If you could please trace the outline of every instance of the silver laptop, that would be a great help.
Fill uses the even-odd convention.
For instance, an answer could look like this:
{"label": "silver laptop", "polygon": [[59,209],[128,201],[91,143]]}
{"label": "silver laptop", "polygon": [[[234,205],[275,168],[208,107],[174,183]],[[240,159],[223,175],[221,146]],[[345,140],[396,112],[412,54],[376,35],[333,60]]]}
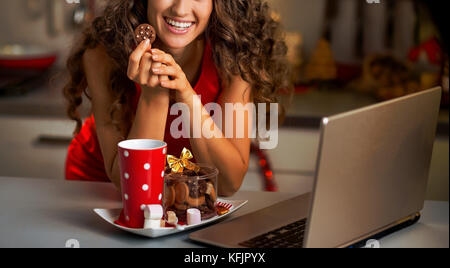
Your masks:
{"label": "silver laptop", "polygon": [[441,88],[435,88],[412,95],[323,119],[321,127],[321,138],[313,191],[264,209],[190,234],[192,240],[216,246],[239,248],[306,247],[347,247],[356,245],[370,238],[379,237],[386,233],[417,221],[423,208],[438,117],[441,97]]}

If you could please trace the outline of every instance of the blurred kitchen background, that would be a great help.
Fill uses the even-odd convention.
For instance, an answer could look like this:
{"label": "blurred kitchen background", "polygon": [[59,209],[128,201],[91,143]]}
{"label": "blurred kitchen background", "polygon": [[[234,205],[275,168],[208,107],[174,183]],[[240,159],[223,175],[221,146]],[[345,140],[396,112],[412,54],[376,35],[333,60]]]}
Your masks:
{"label": "blurred kitchen background", "polygon": [[[270,151],[259,151],[255,148],[249,172],[243,186],[244,190],[276,190],[284,192],[295,192],[312,186],[318,147],[320,118],[358,108],[439,85],[444,87],[444,94],[432,161],[427,199],[434,200],[448,200],[449,180],[448,95],[449,80],[448,73],[448,50],[443,44],[447,37],[440,35],[437,22],[444,20],[435,2],[431,9],[425,2],[410,0],[381,0],[379,4],[370,4],[365,0],[268,0],[274,11],[272,16],[283,24],[289,49],[289,59],[294,71],[292,78],[296,85],[295,93],[290,103],[287,117],[279,133],[279,147]],[[62,87],[65,80],[64,63],[72,44],[74,36],[93,18],[101,13],[106,0],[0,0],[0,176],[55,179],[61,181],[64,177],[64,164],[67,147],[72,137],[75,124],[66,118]],[[85,100],[81,109],[83,115],[89,115],[89,102]],[[282,101],[289,103],[289,96],[285,94]],[[272,170],[265,169],[269,164]]]}

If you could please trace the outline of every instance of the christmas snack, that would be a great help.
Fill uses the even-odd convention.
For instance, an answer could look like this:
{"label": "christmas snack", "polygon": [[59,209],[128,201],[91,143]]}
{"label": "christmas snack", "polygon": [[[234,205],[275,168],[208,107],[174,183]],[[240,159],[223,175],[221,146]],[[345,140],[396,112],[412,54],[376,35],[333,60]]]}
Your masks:
{"label": "christmas snack", "polygon": [[148,39],[150,39],[150,43],[152,44],[155,42],[157,35],[156,37],[156,32],[154,28],[154,27],[149,24],[140,24],[135,30],[134,35],[135,33],[135,38],[138,44]]}
{"label": "christmas snack", "polygon": [[185,148],[182,153],[179,159],[170,155],[167,156],[168,167],[166,168],[166,172],[164,186],[164,197],[163,204],[166,218],[174,213],[180,223],[188,223],[188,211],[189,213],[189,219],[193,219],[198,209],[201,216],[201,220],[209,219],[217,215],[216,200],[217,202],[217,192],[218,170],[214,167],[204,164],[195,164],[190,161],[193,157],[191,152]]}

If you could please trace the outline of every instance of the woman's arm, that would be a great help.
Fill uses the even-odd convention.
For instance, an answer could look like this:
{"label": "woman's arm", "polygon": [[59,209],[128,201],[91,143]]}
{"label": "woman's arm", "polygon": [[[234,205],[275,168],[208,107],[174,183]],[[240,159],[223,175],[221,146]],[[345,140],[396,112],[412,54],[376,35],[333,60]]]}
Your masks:
{"label": "woman's arm", "polygon": [[[217,167],[220,173],[219,178],[219,194],[225,196],[231,196],[241,187],[244,177],[248,169],[250,149],[250,138],[248,134],[252,132],[248,128],[248,122],[253,119],[253,109],[244,114],[244,120],[238,124],[234,113],[233,124],[234,129],[244,127],[244,137],[238,138],[233,133],[233,137],[226,138],[222,131],[225,124],[225,105],[228,103],[233,105],[238,104],[245,105],[252,102],[251,95],[250,85],[240,77],[236,75],[228,85],[224,84],[222,93],[219,99],[219,103],[222,109],[222,126],[214,127],[214,133],[210,139],[204,137],[202,134],[200,138],[192,138],[190,140],[194,154],[198,162],[210,163]],[[202,111],[201,122],[201,127],[204,124],[215,125],[210,115],[204,111],[202,104],[186,77],[182,69],[175,61],[171,55],[167,54],[159,50],[155,49],[151,51],[154,53],[153,59],[166,65],[159,68],[153,68],[152,70],[155,74],[171,76],[174,80],[161,82],[161,86],[172,90],[176,90],[177,96],[177,101],[184,103],[189,107],[190,114],[191,138],[194,131],[203,131],[194,129],[199,126],[194,126],[194,111],[199,109]],[[193,101],[195,97],[197,101]]]}
{"label": "woman's arm", "polygon": [[[194,154],[199,162],[212,164],[218,168],[220,173],[219,178],[219,194],[223,196],[231,196],[240,189],[249,166],[250,146],[250,137],[251,131],[248,127],[249,120],[253,117],[252,110],[244,114],[243,122],[239,122],[236,113],[233,114],[233,128],[235,131],[233,137],[227,138],[222,130],[225,130],[226,111],[225,106],[226,103],[234,104],[242,104],[244,108],[246,104],[252,103],[251,96],[251,90],[248,84],[239,77],[234,77],[230,84],[222,86],[222,92],[218,100],[218,103],[222,110],[222,126],[218,126],[215,122],[214,133],[209,133],[215,137],[220,136],[224,138],[213,138],[209,139],[202,136],[200,139],[196,138],[190,138],[191,144]],[[201,107],[195,107],[192,101],[192,97],[197,98],[197,95],[193,95],[182,101],[189,106],[192,115],[194,110],[199,108],[203,111],[204,108],[199,100],[195,103]],[[206,113],[202,114],[202,124],[210,125],[212,124],[210,115]],[[236,138],[237,128],[243,128],[244,137],[240,138]],[[191,128],[194,126],[193,121],[193,115],[191,118]]]}
{"label": "woman's arm", "polygon": [[110,76],[111,67],[108,56],[104,50],[100,47],[86,51],[83,57],[83,61],[89,89],[92,100],[92,111],[94,115],[97,133],[98,138],[105,164],[105,169],[108,176],[118,189],[121,189],[120,180],[120,171],[118,163],[118,155],[117,144],[125,138],[130,139],[152,139],[163,140],[169,102],[169,95],[168,90],[158,87],[148,87],[159,82],[155,75],[150,75],[150,69],[152,64],[150,55],[146,52],[149,47],[142,43],[130,57],[130,67],[135,68],[129,72],[129,76],[133,76],[141,84],[142,90],[137,109],[135,118],[130,131],[128,137],[124,137],[116,128],[111,121],[109,110],[113,100],[112,96],[108,87]]}

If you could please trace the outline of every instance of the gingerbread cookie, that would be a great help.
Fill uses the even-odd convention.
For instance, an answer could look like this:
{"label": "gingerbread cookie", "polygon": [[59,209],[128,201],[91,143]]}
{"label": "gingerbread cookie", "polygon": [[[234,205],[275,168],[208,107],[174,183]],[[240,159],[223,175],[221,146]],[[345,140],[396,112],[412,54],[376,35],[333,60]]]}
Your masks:
{"label": "gingerbread cookie", "polygon": [[181,204],[179,205],[186,203],[191,207],[197,207],[203,205],[205,202],[205,196],[193,197],[190,196],[190,190],[187,184],[183,182],[180,182],[176,184],[175,189],[175,197],[176,203]]}
{"label": "gingerbread cookie", "polygon": [[169,186],[166,188],[165,195],[165,206],[169,207],[173,205],[175,202],[175,196],[176,198],[175,190],[173,186]]}
{"label": "gingerbread cookie", "polygon": [[189,189],[186,183],[182,182],[180,182],[175,185],[175,189],[176,197],[175,196],[176,203],[181,204],[185,203],[186,200],[189,194]]}

